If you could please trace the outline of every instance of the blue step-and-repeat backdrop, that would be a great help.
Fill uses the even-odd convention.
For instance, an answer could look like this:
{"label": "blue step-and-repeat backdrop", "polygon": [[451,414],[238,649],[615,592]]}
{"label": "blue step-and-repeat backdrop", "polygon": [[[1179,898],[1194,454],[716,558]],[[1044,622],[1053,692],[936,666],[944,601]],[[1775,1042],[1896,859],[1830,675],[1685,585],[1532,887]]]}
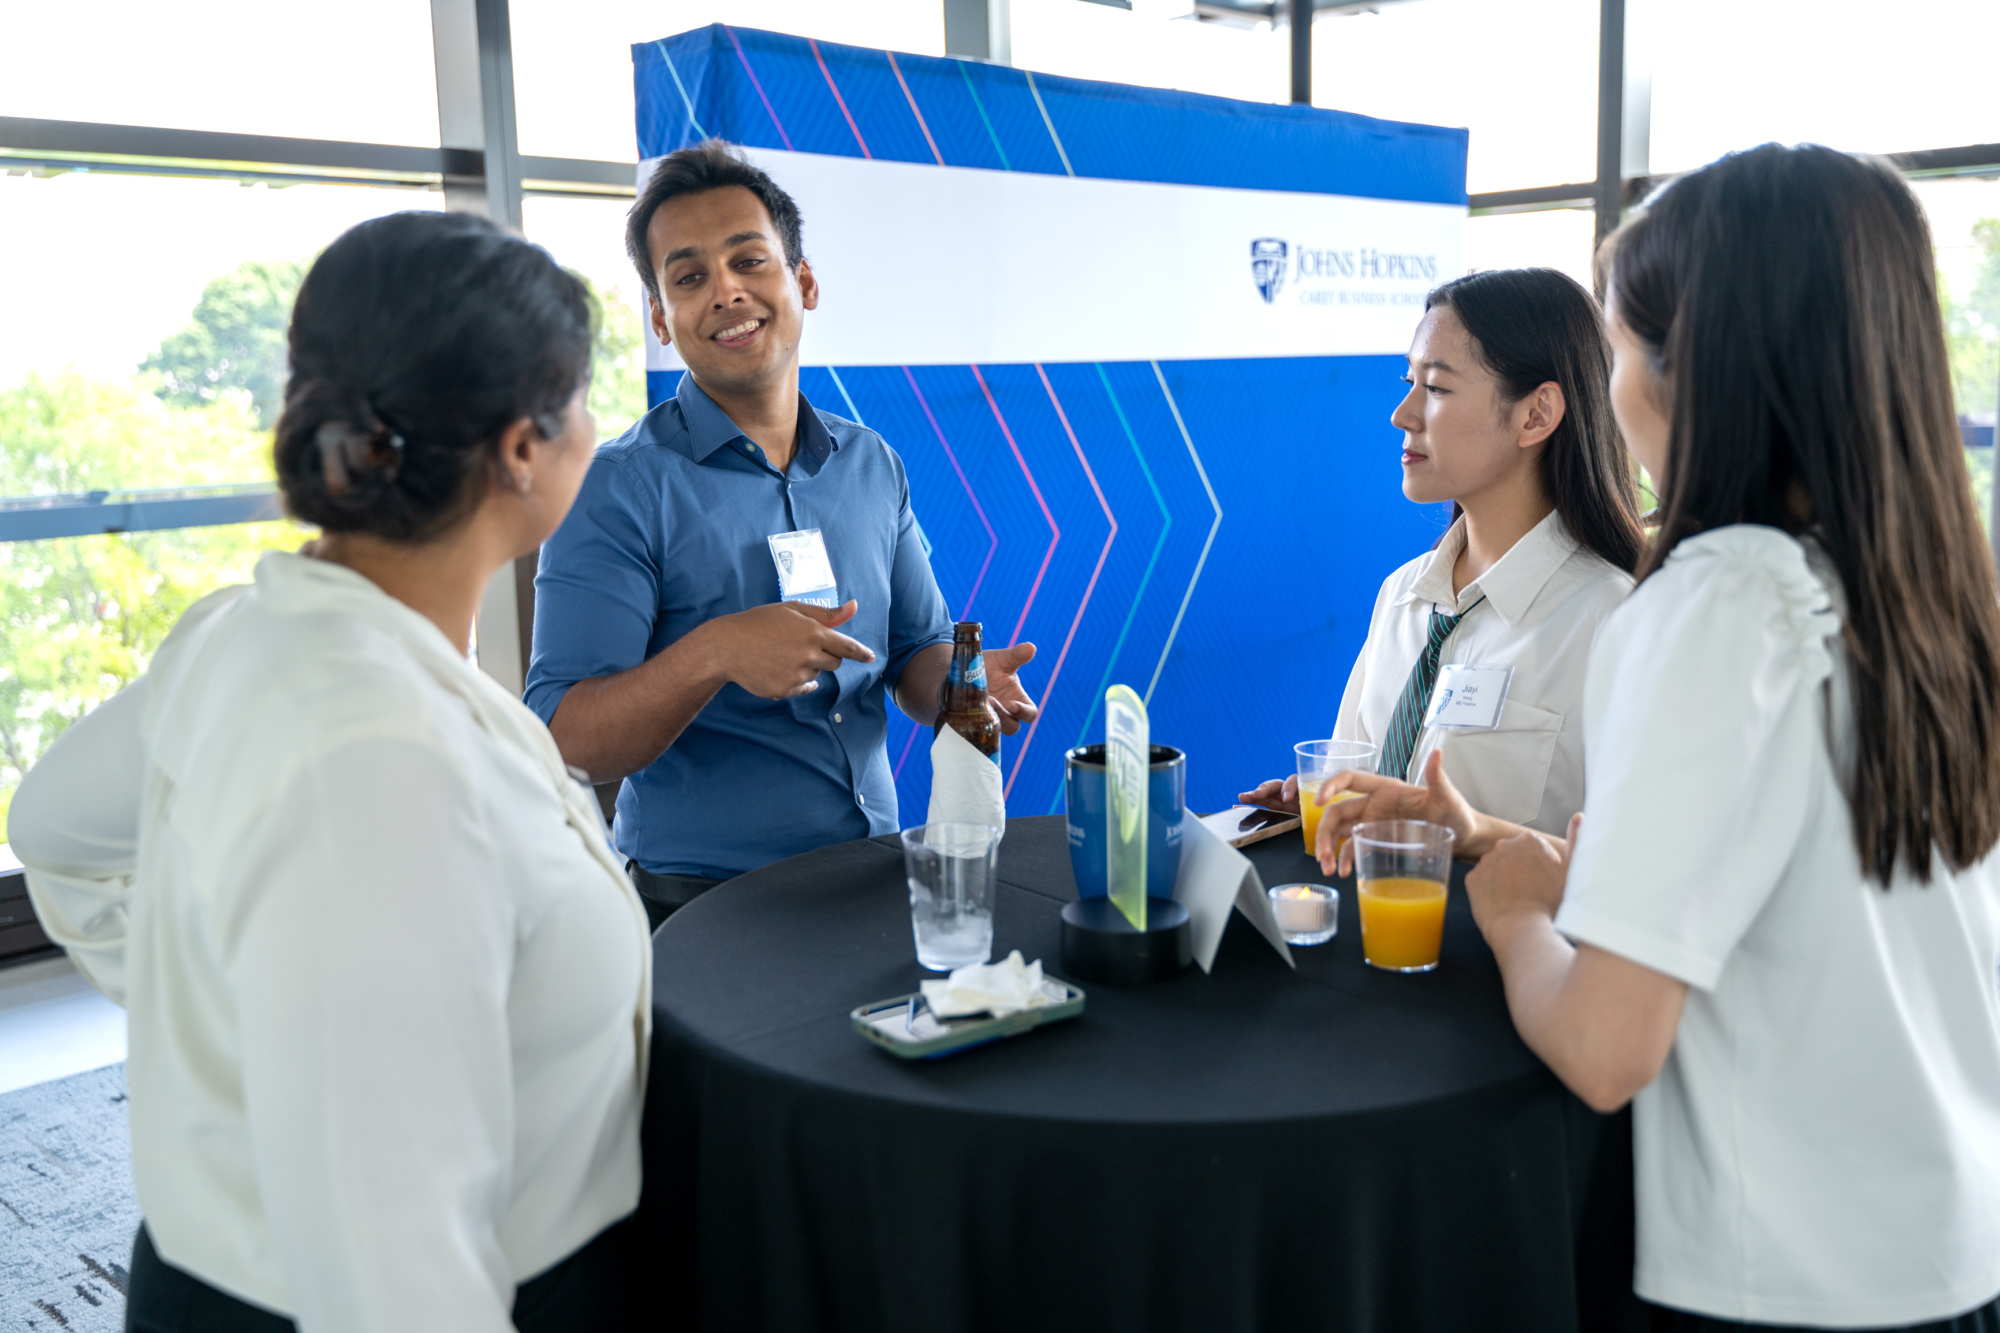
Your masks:
{"label": "blue step-and-repeat backdrop", "polygon": [[[1031,639],[1040,653],[1024,677],[1044,707],[1040,722],[1005,743],[1002,760],[1011,815],[1060,811],[1064,751],[1102,738],[1104,689],[1124,682],[1147,700],[1154,739],[1188,752],[1190,806],[1219,809],[1247,784],[1289,771],[1293,741],[1328,734],[1381,578],[1435,541],[1446,515],[1403,499],[1392,410],[1402,393],[1403,353],[1429,287],[1456,275],[1465,203],[1465,131],[1045,76],[980,62],[905,55],[718,25],[634,47],[642,181],[659,155],[713,136],[739,143],[798,200],[823,303],[807,317],[801,389],[815,405],[878,430],[903,458],[937,577],[954,617],[983,621],[989,648]],[[929,797],[928,739],[892,708],[889,746],[905,825],[921,822]],[[681,372],[672,349],[650,344],[648,385],[654,404],[671,395]]]}

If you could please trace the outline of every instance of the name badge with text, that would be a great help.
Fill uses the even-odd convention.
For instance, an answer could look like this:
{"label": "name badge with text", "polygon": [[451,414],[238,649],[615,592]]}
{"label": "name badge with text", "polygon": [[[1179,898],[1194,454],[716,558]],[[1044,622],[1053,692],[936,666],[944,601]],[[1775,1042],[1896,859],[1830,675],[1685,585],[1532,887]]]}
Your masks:
{"label": "name badge with text", "polygon": [[840,605],[834,575],[820,529],[807,529],[769,536],[768,540],[779,578],[782,600],[802,602],[828,608]]}
{"label": "name badge with text", "polygon": [[1442,667],[1425,720],[1426,726],[1466,730],[1492,730],[1498,725],[1511,680],[1512,667],[1486,667],[1469,664],[1450,664]]}

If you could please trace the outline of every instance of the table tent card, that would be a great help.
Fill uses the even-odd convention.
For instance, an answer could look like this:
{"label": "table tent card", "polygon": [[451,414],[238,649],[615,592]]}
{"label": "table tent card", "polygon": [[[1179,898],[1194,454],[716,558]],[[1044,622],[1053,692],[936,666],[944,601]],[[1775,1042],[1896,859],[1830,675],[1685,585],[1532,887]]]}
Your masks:
{"label": "table tent card", "polygon": [[1107,693],[1105,698],[1107,794],[1107,878],[1110,899],[1137,932],[1147,929],[1147,864],[1150,740],[1148,716],[1142,699],[1126,685],[1115,685]]}
{"label": "table tent card", "polygon": [[1291,968],[1297,967],[1278,924],[1260,876],[1250,859],[1208,830],[1198,818],[1186,818],[1182,826],[1182,861],[1175,888],[1175,899],[1188,910],[1191,920],[1194,959],[1206,974],[1210,969],[1233,910],[1242,912]]}

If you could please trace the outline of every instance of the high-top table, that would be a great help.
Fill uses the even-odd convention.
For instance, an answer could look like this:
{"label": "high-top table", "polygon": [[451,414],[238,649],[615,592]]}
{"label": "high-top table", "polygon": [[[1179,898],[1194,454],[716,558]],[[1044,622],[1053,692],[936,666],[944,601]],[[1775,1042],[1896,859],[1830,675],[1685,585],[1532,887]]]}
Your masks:
{"label": "high-top table", "polygon": [[[1418,976],[1380,972],[1362,963],[1353,886],[1343,883],[1338,938],[1294,953],[1295,972],[1239,917],[1230,924],[1212,970],[1133,990],[1090,984],[1084,1016],[932,1062],[899,1061],[850,1031],[852,1007],[915,990],[926,973],[915,964],[901,851],[893,837],[847,843],[775,864],[717,887],[671,918],[654,938],[654,1048],[646,1116],[644,1216],[661,1327],[908,1333],[1189,1330],[1566,1330],[1616,1327],[1630,1316],[1631,1184],[1627,1121],[1596,1116],[1564,1090],[1512,1032],[1495,963],[1454,884],[1439,970]],[[1015,948],[1060,977],[1059,908],[1075,896],[1062,817],[1012,819],[999,858],[994,957]],[[1247,848],[1267,884],[1325,881],[1295,832]]]}

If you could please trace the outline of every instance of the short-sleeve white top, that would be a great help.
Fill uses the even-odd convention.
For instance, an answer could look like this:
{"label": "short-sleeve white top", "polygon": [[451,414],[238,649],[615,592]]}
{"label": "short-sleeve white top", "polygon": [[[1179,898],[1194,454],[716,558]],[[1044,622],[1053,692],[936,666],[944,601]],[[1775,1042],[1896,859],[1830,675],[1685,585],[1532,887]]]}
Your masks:
{"label": "short-sleeve white top", "polygon": [[135,1186],[154,1242],[166,1262],[317,1333],[509,1330],[516,1284],[545,1271],[635,1207],[651,984],[646,919],[589,791],[571,777],[540,719],[461,656],[435,625],[351,569],[278,551],[262,556],[253,586],[222,590],[188,610],[142,679],[71,728],[26,778],[11,814],[40,919],[98,986],[129,1008],[131,1133]]}
{"label": "short-sleeve white top", "polygon": [[1454,590],[1453,568],[1467,541],[1464,518],[1453,524],[1435,549],[1411,561],[1384,580],[1372,613],[1368,636],[1349,676],[1333,737],[1382,745],[1411,671],[1427,641],[1432,612],[1465,615],[1441,648],[1440,663],[1512,667],[1509,690],[1495,730],[1450,732],[1429,726],[1420,734],[1404,775],[1415,781],[1432,750],[1443,747],[1445,774],[1478,810],[1559,836],[1584,802],[1585,776],[1580,706],[1591,646],[1602,623],[1632,590],[1631,576],[1579,545],[1552,512],[1478,578]]}
{"label": "short-sleeve white top", "polygon": [[2000,1293],[2000,895],[1993,858],[1953,874],[1936,855],[1928,886],[1899,871],[1890,889],[1863,877],[1838,758],[1856,743],[1840,630],[1840,582],[1817,548],[1772,528],[1737,525],[1686,539],[1608,622],[1592,657],[1584,707],[1590,791],[1557,927],[1566,934],[1686,982],[1691,988],[1666,1066],[1634,1103],[1639,1295],[1661,1304],[1729,1320],[1838,1327],[1897,1325],[1950,1318]]}

